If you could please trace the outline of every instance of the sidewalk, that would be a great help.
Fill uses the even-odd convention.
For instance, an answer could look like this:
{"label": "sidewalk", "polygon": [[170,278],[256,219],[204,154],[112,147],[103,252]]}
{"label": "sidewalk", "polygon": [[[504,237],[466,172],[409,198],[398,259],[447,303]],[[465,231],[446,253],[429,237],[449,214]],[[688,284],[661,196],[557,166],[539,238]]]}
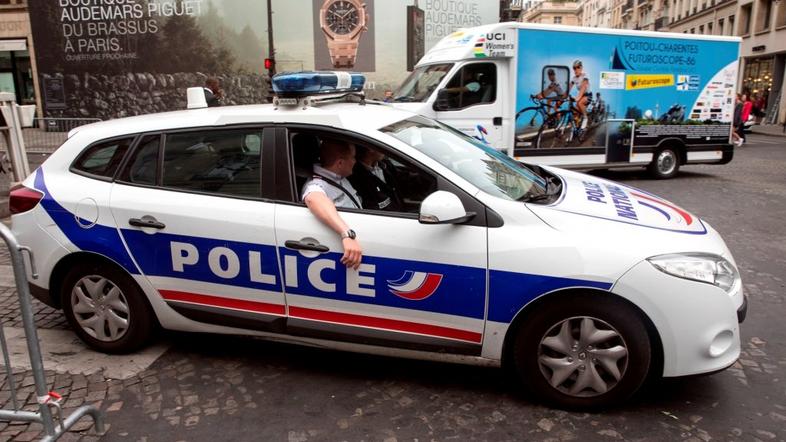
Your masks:
{"label": "sidewalk", "polygon": [[751,128],[751,132],[755,134],[759,134],[773,136],[781,136],[786,137],[786,132],[784,132],[784,127],[781,125],[774,125],[765,124],[761,125],[755,125]]}

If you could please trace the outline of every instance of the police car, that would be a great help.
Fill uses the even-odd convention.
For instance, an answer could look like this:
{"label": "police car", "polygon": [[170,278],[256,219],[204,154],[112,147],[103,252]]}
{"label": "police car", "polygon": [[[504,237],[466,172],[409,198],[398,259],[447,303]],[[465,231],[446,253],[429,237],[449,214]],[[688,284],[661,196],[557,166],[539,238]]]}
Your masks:
{"label": "police car", "polygon": [[[520,163],[441,123],[359,97],[363,79],[349,74],[302,73],[276,76],[273,84],[280,95],[273,104],[212,108],[196,103],[189,110],[113,120],[74,129],[66,142],[10,195],[14,233],[33,251],[36,274],[28,274],[32,292],[49,305],[62,309],[79,337],[93,348],[110,353],[130,352],[148,343],[158,327],[182,331],[247,334],[350,351],[509,367],[531,393],[556,406],[582,408],[609,406],[629,398],[648,378],[713,372],[731,366],[740,354],[740,328],[747,306],[735,261],[718,233],[707,222],[672,203],[647,192],[589,175]],[[401,210],[338,209],[364,250],[358,270],[341,265],[342,238],[319,221],[301,201],[300,190],[318,159],[319,142],[328,137],[385,153],[396,177]]]}

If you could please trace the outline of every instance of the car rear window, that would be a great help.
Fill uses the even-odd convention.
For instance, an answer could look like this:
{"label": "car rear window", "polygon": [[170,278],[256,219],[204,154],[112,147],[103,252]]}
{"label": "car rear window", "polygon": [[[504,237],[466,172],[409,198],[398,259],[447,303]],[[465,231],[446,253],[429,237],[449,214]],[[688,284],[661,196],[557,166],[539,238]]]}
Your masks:
{"label": "car rear window", "polygon": [[95,144],[87,148],[79,157],[72,166],[72,170],[95,176],[111,178],[115,173],[121,162],[125,154],[133,142],[134,137],[127,137],[129,138],[116,139]]}

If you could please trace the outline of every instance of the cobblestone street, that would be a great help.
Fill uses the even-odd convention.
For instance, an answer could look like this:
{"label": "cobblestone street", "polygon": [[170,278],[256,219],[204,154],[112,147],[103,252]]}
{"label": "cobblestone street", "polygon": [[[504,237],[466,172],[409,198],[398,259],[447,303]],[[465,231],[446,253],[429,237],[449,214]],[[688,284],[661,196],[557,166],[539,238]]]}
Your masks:
{"label": "cobblestone street", "polygon": [[[751,134],[749,143],[736,151],[734,160],[726,166],[685,166],[675,180],[655,181],[639,170],[594,173],[662,196],[700,216],[720,232],[736,258],[750,302],[748,317],[741,327],[743,351],[737,364],[715,375],[661,380],[624,407],[600,413],[567,412],[539,406],[517,391],[499,369],[378,357],[268,342],[253,338],[197,334],[163,333],[154,347],[142,354],[112,357],[95,354],[81,345],[62,314],[34,300],[34,312],[45,355],[44,363],[50,388],[62,395],[64,416],[83,404],[94,404],[104,411],[107,431],[103,436],[95,433],[90,418],[83,418],[61,441],[132,441],[373,440],[396,441],[410,440],[665,441],[786,441],[786,303],[786,138]],[[0,251],[0,318],[10,340],[18,339],[21,325],[7,251]],[[12,352],[19,401],[28,411],[37,409],[31,372],[25,355]],[[0,422],[0,441],[31,441],[41,437],[41,425]],[[7,379],[2,378],[0,407],[11,408]]]}

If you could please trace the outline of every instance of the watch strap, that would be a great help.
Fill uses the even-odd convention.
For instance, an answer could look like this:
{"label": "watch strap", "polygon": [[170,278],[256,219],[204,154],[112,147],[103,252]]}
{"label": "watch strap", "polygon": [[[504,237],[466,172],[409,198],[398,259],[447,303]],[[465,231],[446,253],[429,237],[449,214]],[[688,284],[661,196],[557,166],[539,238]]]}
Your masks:
{"label": "watch strap", "polygon": [[328,51],[334,68],[350,68],[354,67],[356,59],[358,46],[358,40],[352,40],[345,41],[337,40],[332,40],[328,42]]}

